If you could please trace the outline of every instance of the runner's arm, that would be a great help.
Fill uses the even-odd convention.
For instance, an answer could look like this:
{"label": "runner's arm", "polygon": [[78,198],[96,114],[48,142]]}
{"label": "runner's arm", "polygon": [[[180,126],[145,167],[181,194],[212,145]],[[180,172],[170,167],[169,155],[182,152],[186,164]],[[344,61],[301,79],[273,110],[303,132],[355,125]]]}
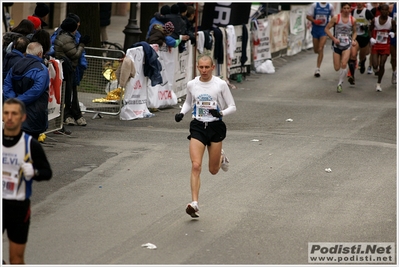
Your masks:
{"label": "runner's arm", "polygon": [[224,82],[222,92],[222,96],[225,103],[227,107],[223,110],[221,110],[223,116],[231,114],[235,112],[236,111],[236,107],[234,99],[228,86],[226,82]]}
{"label": "runner's arm", "polygon": [[52,170],[50,166],[50,164],[47,159],[47,157],[41,145],[36,139],[32,139],[30,145],[31,155],[33,163],[32,164],[34,168],[35,172],[35,176],[31,179],[38,181],[49,180],[52,178]]}

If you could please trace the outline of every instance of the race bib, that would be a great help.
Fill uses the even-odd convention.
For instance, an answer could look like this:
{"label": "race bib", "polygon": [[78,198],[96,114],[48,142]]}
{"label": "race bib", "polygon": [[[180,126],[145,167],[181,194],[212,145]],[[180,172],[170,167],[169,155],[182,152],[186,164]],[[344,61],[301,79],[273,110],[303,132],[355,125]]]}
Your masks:
{"label": "race bib", "polygon": [[209,112],[210,109],[215,109],[217,108],[217,104],[216,101],[197,101],[196,104],[196,112],[197,118],[201,118],[202,119],[206,118],[213,119],[213,117]]}
{"label": "race bib", "polygon": [[377,43],[383,44],[387,44],[388,42],[388,32],[384,32],[378,31],[377,34],[376,39]]}
{"label": "race bib", "polygon": [[339,40],[340,44],[340,46],[346,46],[350,44],[350,39],[348,35],[346,34],[338,34],[337,39]]}
{"label": "race bib", "polygon": [[3,197],[6,198],[15,198],[17,194],[19,178],[19,174],[16,172],[13,173],[6,171],[3,170],[2,180],[3,184]]}

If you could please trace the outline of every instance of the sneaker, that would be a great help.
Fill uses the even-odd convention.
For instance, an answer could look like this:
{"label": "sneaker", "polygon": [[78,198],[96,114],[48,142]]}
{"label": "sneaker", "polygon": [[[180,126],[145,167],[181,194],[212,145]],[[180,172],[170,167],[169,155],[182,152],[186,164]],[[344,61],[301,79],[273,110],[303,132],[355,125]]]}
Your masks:
{"label": "sneaker", "polygon": [[65,119],[64,124],[71,126],[77,125],[76,124],[75,120],[71,117],[67,117],[69,118]]}
{"label": "sneaker", "polygon": [[381,84],[377,84],[376,86],[376,90],[377,92],[381,92],[382,90],[381,86],[379,85]]}
{"label": "sneaker", "polygon": [[359,62],[359,70],[362,75],[365,71],[365,65],[366,59],[364,59],[364,60]]}
{"label": "sneaker", "polygon": [[372,68],[370,65],[367,70],[367,74],[372,74],[373,73]]}
{"label": "sneaker", "polygon": [[222,158],[221,169],[226,172],[228,171],[229,165],[229,160],[225,154],[224,155],[224,151],[223,148],[221,152]]}
{"label": "sneaker", "polygon": [[186,213],[192,217],[193,218],[197,218],[199,217],[198,210],[199,212],[198,204],[194,202],[190,202],[192,203],[187,204],[186,211]]}
{"label": "sneaker", "polygon": [[352,85],[356,84],[355,83],[355,80],[353,76],[349,76],[348,78],[348,82]]}
{"label": "sneaker", "polygon": [[339,84],[337,87],[337,93],[341,93],[342,91],[342,84]]}
{"label": "sneaker", "polygon": [[397,84],[396,75],[397,77],[397,75],[396,71],[392,73],[392,79],[391,80],[392,84]]}
{"label": "sneaker", "polygon": [[77,120],[76,119],[76,124],[79,126],[86,126],[87,124],[86,120],[84,120],[86,119],[82,117],[80,118]]}
{"label": "sneaker", "polygon": [[316,77],[320,77],[320,69],[316,69],[314,76]]}

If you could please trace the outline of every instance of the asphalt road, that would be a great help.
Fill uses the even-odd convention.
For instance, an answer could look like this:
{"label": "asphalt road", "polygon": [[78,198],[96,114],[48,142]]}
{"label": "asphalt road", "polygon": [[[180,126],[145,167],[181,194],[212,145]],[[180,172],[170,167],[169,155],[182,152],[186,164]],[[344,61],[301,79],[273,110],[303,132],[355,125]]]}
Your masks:
{"label": "asphalt road", "polygon": [[[251,74],[243,83],[233,83],[238,87],[232,91],[237,107],[237,113],[225,117],[228,133],[223,145],[231,164],[228,172],[221,172],[214,176],[207,171],[207,156],[203,167],[200,197],[200,219],[192,219],[185,212],[185,206],[191,199],[189,182],[190,164],[187,139],[189,123],[189,115],[179,123],[174,122],[174,114],[180,110],[178,105],[155,113],[156,117],[122,122],[118,117],[107,116],[91,120],[92,114],[84,114],[89,124],[85,127],[69,127],[73,132],[72,137],[50,134],[44,145],[54,172],[53,180],[34,184],[32,201],[32,218],[25,259],[28,264],[194,264],[308,264],[308,242],[396,242],[397,230],[396,136],[397,94],[396,86],[391,85],[391,65],[387,63],[380,93],[375,92],[376,76],[356,73],[356,86],[350,86],[345,82],[342,94],[335,93],[338,75],[333,69],[331,50],[327,45],[320,78],[312,77],[317,56],[310,50],[291,57],[274,60],[275,74]],[[8,262],[7,241],[3,234],[3,254]],[[142,248],[145,243],[153,243],[158,249]]]}

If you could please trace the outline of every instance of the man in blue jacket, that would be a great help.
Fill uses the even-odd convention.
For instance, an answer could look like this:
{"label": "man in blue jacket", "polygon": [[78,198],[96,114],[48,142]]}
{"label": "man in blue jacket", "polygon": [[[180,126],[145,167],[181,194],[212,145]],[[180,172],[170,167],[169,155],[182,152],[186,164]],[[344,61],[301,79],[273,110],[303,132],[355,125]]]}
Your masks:
{"label": "man in blue jacket", "polygon": [[4,81],[3,90],[3,99],[4,101],[10,98],[16,98],[20,100],[25,104],[27,112],[27,117],[22,126],[22,130],[32,136],[33,138],[38,139],[39,135],[47,130],[48,126],[48,109],[49,87],[49,73],[47,68],[43,63],[42,54],[43,56],[43,47],[37,42],[31,42],[27,47],[26,56],[18,61],[9,71]]}

